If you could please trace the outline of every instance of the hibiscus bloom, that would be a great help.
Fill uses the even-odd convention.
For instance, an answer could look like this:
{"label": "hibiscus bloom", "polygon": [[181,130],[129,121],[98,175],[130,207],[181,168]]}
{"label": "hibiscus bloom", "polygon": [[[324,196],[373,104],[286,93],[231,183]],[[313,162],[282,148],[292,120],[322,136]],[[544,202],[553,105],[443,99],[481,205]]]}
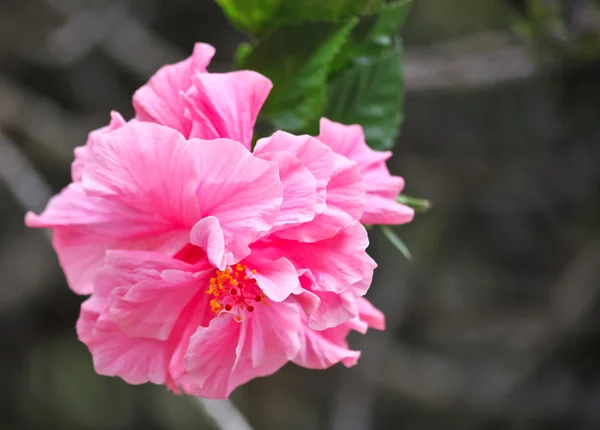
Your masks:
{"label": "hibiscus bloom", "polygon": [[359,165],[315,138],[279,132],[258,142],[253,154],[249,151],[256,117],[272,85],[268,79],[249,70],[215,75],[205,71],[214,49],[198,43],[191,58],[160,70],[134,97],[137,118],[128,122],[114,112],[109,126],[91,133],[85,146],[76,149],[72,170],[73,182],[49,203],[42,215],[27,214],[28,226],[52,228],[54,247],[73,291],[92,296],[83,304],[78,326],[79,337],[91,350],[98,373],[121,377],[130,383],[155,382],[190,394],[222,398],[247,380],[272,373],[288,361],[310,368],[325,368],[339,362],[353,366],[360,353],[348,349],[345,338],[349,331],[384,327],[383,316],[363,298],[370,285],[375,264],[365,251],[369,240],[360,221],[365,210],[365,181]]}

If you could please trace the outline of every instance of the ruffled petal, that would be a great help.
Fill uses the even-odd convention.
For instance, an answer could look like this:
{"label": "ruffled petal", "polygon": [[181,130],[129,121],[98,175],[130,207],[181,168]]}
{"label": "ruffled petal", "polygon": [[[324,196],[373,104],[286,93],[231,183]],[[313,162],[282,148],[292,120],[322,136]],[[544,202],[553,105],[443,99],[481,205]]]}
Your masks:
{"label": "ruffled petal", "polygon": [[93,140],[98,136],[105,133],[108,133],[117,129],[126,124],[126,122],[122,116],[117,111],[111,111],[111,120],[109,125],[93,131],[89,133],[86,145],[81,146],[74,148],[74,160],[71,165],[71,173],[73,182],[80,182],[87,160],[89,156],[89,151]]}
{"label": "ruffled petal", "polygon": [[276,302],[280,302],[284,300],[295,290],[300,286],[298,275],[294,266],[288,259],[282,257],[274,260],[266,257],[266,255],[261,255],[260,249],[256,249],[243,261],[250,267],[256,271],[256,274],[250,274],[256,281],[258,285],[268,298]]}
{"label": "ruffled petal", "polygon": [[277,235],[282,238],[304,242],[315,242],[330,238],[337,234],[344,226],[353,220],[359,220],[365,207],[365,191],[363,179],[356,163],[334,153],[334,169],[331,177],[326,187],[326,207],[323,213],[317,214],[312,221],[306,223],[281,230]]}
{"label": "ruffled petal", "polygon": [[215,48],[207,44],[197,43],[194,47],[193,54],[188,58],[178,63],[164,66],[151,77],[148,83],[136,91],[133,97],[133,105],[136,112],[136,118],[142,121],[158,123],[175,129],[181,132],[184,136],[188,137],[191,129],[191,120],[184,115],[185,107],[182,94],[188,90],[192,84],[191,77],[198,72],[205,72],[207,67],[215,53]]}
{"label": "ruffled petal", "polygon": [[159,223],[155,223],[153,216],[147,217],[135,210],[116,201],[86,196],[81,183],[74,183],[65,188],[60,194],[52,198],[41,216],[30,213],[26,214],[25,222],[29,227],[48,228],[53,229],[52,242],[71,289],[78,294],[88,294],[92,292],[92,279],[96,270],[104,264],[104,255],[107,249],[145,249],[170,254],[177,252],[189,241],[187,230],[169,230]]}
{"label": "ruffled petal", "polygon": [[272,228],[271,232],[310,221],[315,218],[317,206],[316,203],[316,181],[314,177],[307,168],[303,166],[302,162],[293,155],[286,152],[259,153],[258,158],[274,162],[278,165],[279,171],[279,175],[283,188],[283,201],[277,219]]}
{"label": "ruffled petal", "polygon": [[[113,251],[108,253],[110,260],[119,261],[114,265],[108,265],[101,269],[101,282],[119,286],[117,295],[106,315],[119,326],[122,332],[130,336],[163,340],[167,340],[184,309],[188,306],[192,298],[204,287],[208,285],[209,279],[214,270],[205,264],[193,266],[158,254],[147,252],[135,252]],[[124,278],[132,273],[139,273],[141,279],[134,282],[123,283]]]}
{"label": "ruffled petal", "polygon": [[168,376],[169,349],[164,343],[157,340],[133,338],[122,333],[117,325],[109,320],[100,318],[93,305],[92,298],[82,304],[81,314],[76,326],[79,339],[89,348],[93,358],[94,367],[97,373],[107,376],[117,376],[131,384],[139,384],[150,382],[157,384],[165,384]]}
{"label": "ruffled petal", "polygon": [[109,134],[102,135],[93,141],[93,147],[82,180],[86,193],[112,199],[137,210],[140,218],[152,219],[156,222],[172,228],[191,227],[199,218],[198,202],[194,194],[198,181],[190,155],[194,143],[185,141],[181,134],[169,128],[150,123],[132,122]]}
{"label": "ruffled petal", "polygon": [[[274,225],[282,203],[283,189],[276,164],[256,158],[239,143],[226,139],[207,141],[192,139],[190,143],[196,143],[193,158],[197,176],[201,179],[196,191],[199,206],[200,218],[213,216],[218,219],[224,238],[225,254],[227,258],[226,265],[235,264],[250,253],[248,246]],[[219,257],[209,254],[210,261],[218,261]]]}
{"label": "ruffled petal", "polygon": [[289,152],[301,161],[305,168],[309,170],[315,178],[317,189],[317,201],[316,212],[320,213],[324,211],[326,206],[327,185],[331,178],[334,167],[334,156],[331,149],[315,138],[305,135],[301,136],[297,136],[281,131],[277,131],[272,136],[258,140],[254,150],[254,154],[259,155],[272,152]]}
{"label": "ruffled petal", "polygon": [[191,340],[189,350],[185,357],[187,370],[187,374],[179,378],[178,382],[185,392],[191,395],[222,399],[227,398],[234,389],[253,378],[274,373],[288,361],[295,357],[300,347],[300,309],[295,305],[284,303],[273,303],[271,306],[256,310],[251,317],[240,323],[231,314],[223,313],[211,321],[209,327],[199,327]]}
{"label": "ruffled petal", "polygon": [[278,250],[279,254],[286,257],[295,265],[297,270],[309,270],[316,281],[313,286],[313,290],[341,294],[352,290],[353,285],[357,284],[364,288],[364,280],[371,277],[376,264],[366,252],[369,242],[366,230],[359,222],[353,221],[348,224],[336,235],[332,238],[312,243],[306,243],[280,239],[276,239],[269,245],[274,249]]}
{"label": "ruffled petal", "polygon": [[272,87],[271,81],[261,74],[251,71],[237,71],[223,74],[213,73],[209,74],[197,73],[192,77],[193,85],[185,94],[186,105],[193,123],[190,136],[205,139],[228,138],[242,143],[247,149],[251,148],[254,127],[258,114],[266,99]]}
{"label": "ruffled petal", "polygon": [[414,209],[395,201],[397,200],[373,194],[367,196],[366,201],[366,208],[364,213],[360,220],[363,223],[367,225],[396,225],[408,223],[412,221],[414,217]]}
{"label": "ruffled petal", "polygon": [[302,331],[302,345],[297,356],[294,358],[293,362],[300,366],[311,369],[326,369],[340,362],[347,367],[355,366],[361,354],[360,351],[350,350],[345,339],[350,329],[347,325],[342,325],[337,327],[321,331],[316,331],[305,325]]}

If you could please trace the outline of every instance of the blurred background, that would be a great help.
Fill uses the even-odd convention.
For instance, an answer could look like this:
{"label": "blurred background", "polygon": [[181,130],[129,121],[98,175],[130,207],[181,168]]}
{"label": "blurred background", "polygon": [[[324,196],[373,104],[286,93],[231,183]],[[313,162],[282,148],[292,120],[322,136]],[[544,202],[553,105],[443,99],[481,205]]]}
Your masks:
{"label": "blurred background", "polygon": [[[413,261],[406,261],[381,234],[373,232],[370,251],[379,264],[369,298],[388,315],[388,331],[350,337],[352,345],[364,352],[357,368],[310,371],[289,365],[275,375],[255,380],[235,392],[233,400],[257,430],[531,429],[600,429],[600,60],[600,13],[594,0],[415,0],[405,30],[407,100],[404,125],[389,168],[406,179],[406,193],[433,200],[434,208],[410,224],[395,229],[412,251]],[[22,225],[25,210],[41,211],[50,196],[68,183],[73,148],[85,142],[87,131],[107,123],[112,108],[131,118],[131,95],[160,66],[188,56],[195,41],[211,42],[218,50],[211,71],[229,70],[236,45],[244,39],[229,26],[213,0],[0,0],[0,388],[0,430],[74,429],[173,430],[218,428],[192,399],[170,395],[162,386],[129,386],[120,380],[95,375],[87,349],[77,341],[74,327],[81,299],[69,291],[45,232],[28,230]]]}

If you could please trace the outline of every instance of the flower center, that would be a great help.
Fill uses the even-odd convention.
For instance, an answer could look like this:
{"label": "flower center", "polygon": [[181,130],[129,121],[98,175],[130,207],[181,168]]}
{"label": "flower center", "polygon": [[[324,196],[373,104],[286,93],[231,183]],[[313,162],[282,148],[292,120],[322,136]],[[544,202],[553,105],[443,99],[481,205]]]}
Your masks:
{"label": "flower center", "polygon": [[[216,270],[216,276],[210,279],[209,287],[206,292],[213,297],[210,302],[211,310],[218,315],[223,311],[231,312],[235,314],[238,321],[242,319],[244,311],[251,312],[255,311],[255,305],[261,302],[266,306],[270,305],[266,300],[266,296],[258,286],[255,279],[248,277],[247,265],[237,264],[233,267],[227,267],[224,271]],[[249,272],[256,274],[255,270]]]}

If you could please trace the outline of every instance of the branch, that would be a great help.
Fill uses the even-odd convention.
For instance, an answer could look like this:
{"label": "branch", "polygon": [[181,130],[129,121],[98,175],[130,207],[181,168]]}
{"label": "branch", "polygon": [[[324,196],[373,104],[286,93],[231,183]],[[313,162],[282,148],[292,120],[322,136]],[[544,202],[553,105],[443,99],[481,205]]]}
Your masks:
{"label": "branch", "polygon": [[202,406],[206,414],[211,417],[221,430],[253,430],[252,428],[230,400],[216,400],[199,397],[191,397],[194,401]]}

